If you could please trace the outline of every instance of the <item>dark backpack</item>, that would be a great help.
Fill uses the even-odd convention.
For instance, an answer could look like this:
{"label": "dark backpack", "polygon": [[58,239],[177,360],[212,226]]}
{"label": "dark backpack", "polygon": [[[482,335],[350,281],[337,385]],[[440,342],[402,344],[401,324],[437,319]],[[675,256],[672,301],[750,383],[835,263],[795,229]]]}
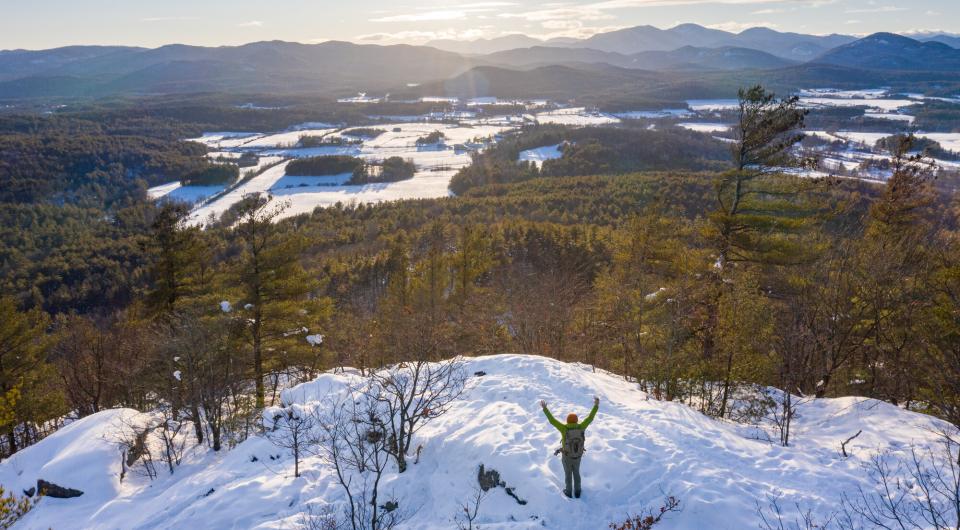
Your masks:
{"label": "dark backpack", "polygon": [[582,457],[585,450],[585,430],[580,428],[574,428],[566,431],[565,441],[563,449],[563,454],[571,458],[578,459]]}

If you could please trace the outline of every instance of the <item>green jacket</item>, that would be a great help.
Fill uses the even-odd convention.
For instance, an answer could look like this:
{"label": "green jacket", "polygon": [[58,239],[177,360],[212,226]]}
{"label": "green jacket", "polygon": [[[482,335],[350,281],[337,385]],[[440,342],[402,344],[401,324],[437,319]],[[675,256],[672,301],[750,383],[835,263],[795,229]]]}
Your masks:
{"label": "green jacket", "polygon": [[580,429],[585,430],[590,425],[598,411],[599,403],[596,403],[586,419],[579,423],[575,424],[566,424],[559,421],[551,414],[547,407],[543,407],[543,411],[549,421],[561,434],[561,447],[565,447],[566,434],[569,429]]}

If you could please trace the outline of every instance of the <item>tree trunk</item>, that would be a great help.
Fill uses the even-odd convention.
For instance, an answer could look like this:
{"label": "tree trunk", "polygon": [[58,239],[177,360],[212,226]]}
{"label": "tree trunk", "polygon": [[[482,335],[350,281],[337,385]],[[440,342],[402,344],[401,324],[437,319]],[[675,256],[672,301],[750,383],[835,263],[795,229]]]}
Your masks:
{"label": "tree trunk", "polygon": [[726,369],[719,413],[718,417],[722,418],[725,416],[732,376],[732,368],[733,354],[731,351],[727,357]]}
{"label": "tree trunk", "polygon": [[259,319],[254,322],[253,341],[254,366],[255,378],[255,405],[257,409],[263,409],[265,406],[265,390],[263,378],[263,370],[262,347],[260,333],[260,324]]}
{"label": "tree trunk", "polygon": [[191,405],[191,413],[198,445],[203,444],[204,432],[202,421],[198,407],[195,405]]}

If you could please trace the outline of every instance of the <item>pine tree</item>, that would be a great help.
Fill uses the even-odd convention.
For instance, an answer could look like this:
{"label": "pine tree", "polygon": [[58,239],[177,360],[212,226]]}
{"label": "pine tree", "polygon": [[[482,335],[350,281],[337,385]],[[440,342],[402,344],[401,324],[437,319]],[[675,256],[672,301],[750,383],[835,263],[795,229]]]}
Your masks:
{"label": "pine tree", "polygon": [[[799,108],[799,97],[780,99],[758,85],[739,92],[738,122],[735,128],[736,140],[732,149],[734,169],[721,175],[716,182],[716,207],[710,215],[710,224],[706,235],[715,253],[715,264],[710,272],[712,292],[705,298],[706,320],[701,337],[704,363],[718,363],[723,384],[717,415],[726,415],[738,352],[723,348],[737,347],[739,340],[724,339],[720,330],[732,328],[720,321],[723,316],[739,317],[738,313],[723,304],[742,304],[744,292],[735,295],[731,285],[750,276],[735,270],[737,266],[756,267],[757,278],[777,267],[797,265],[811,260],[817,248],[804,237],[815,221],[820,206],[809,197],[815,185],[812,181],[784,174],[786,168],[806,165],[793,154],[793,147],[803,139],[802,130],[806,111]],[[770,290],[769,286],[759,282],[755,288]]]}
{"label": "pine tree", "polygon": [[934,175],[932,163],[921,154],[910,155],[915,139],[903,136],[893,148],[892,173],[880,198],[871,206],[867,220],[867,227],[859,249],[859,281],[858,298],[866,306],[864,324],[866,339],[864,343],[862,365],[869,395],[896,403],[909,402],[917,397],[920,366],[919,353],[924,346],[920,329],[931,301],[929,293],[933,271],[930,244],[935,232],[932,221],[934,198],[932,180]]}
{"label": "pine tree", "polygon": [[239,250],[229,281],[236,286],[239,297],[236,314],[241,318],[242,334],[249,346],[252,356],[256,408],[265,407],[264,377],[267,371],[294,366],[315,366],[315,357],[311,352],[312,345],[304,338],[310,333],[316,333],[321,322],[330,315],[330,300],[314,296],[320,287],[318,281],[307,274],[298,261],[306,243],[294,230],[279,230],[275,223],[285,206],[272,206],[268,197],[252,196],[244,199],[238,209],[238,219],[233,229],[233,234]]}
{"label": "pine tree", "polygon": [[26,445],[30,438],[29,423],[39,423],[64,413],[62,395],[50,386],[55,379],[50,365],[46,361],[48,347],[46,333],[49,322],[49,317],[38,308],[24,312],[18,311],[14,299],[10,297],[0,297],[0,429],[7,437],[7,449],[10,454],[16,452],[21,445]]}
{"label": "pine tree", "polygon": [[595,281],[597,311],[600,316],[595,325],[602,325],[612,348],[619,352],[621,360],[620,368],[625,377],[636,376],[639,380],[650,381],[655,385],[653,392],[658,395],[666,395],[665,380],[656,373],[659,362],[653,360],[657,352],[663,352],[666,329],[660,326],[669,311],[668,305],[675,295],[673,287],[681,266],[679,254],[683,251],[677,238],[686,229],[658,211],[653,210],[629,220],[614,236],[612,244],[612,265]]}
{"label": "pine tree", "polygon": [[734,169],[719,176],[716,185],[716,209],[711,213],[712,237],[717,253],[717,266],[721,271],[731,263],[740,262],[788,264],[795,263],[801,250],[788,235],[808,225],[811,206],[801,200],[807,187],[801,179],[784,177],[784,168],[801,166],[805,163],[794,156],[792,148],[803,139],[802,129],[806,112],[799,108],[799,100],[796,96],[780,100],[759,86],[740,91],[736,142],[732,149]]}
{"label": "pine tree", "polygon": [[169,315],[180,309],[179,304],[195,290],[195,268],[200,266],[201,259],[210,259],[209,255],[204,255],[204,249],[201,244],[199,228],[186,226],[185,221],[188,211],[183,205],[172,203],[164,203],[159,210],[151,226],[156,258],[152,268],[153,288],[147,297],[148,307],[154,315]]}

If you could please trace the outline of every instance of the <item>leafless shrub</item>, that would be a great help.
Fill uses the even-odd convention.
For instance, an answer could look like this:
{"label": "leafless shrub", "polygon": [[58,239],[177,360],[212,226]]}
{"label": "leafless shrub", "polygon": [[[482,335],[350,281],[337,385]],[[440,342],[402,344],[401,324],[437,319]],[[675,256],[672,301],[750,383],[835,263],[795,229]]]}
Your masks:
{"label": "leafless shrub", "polygon": [[392,458],[387,423],[381,417],[382,413],[377,402],[364,392],[349,392],[341,401],[331,403],[326,414],[320,418],[321,437],[318,444],[319,456],[331,466],[347,498],[346,518],[351,530],[384,530],[394,528],[408,517],[408,513],[400,507],[399,501],[393,498],[383,501],[382,480]]}
{"label": "leafless shrub", "polygon": [[308,505],[305,510],[300,515],[298,523],[305,530],[339,530],[343,527],[338,520],[334,505],[326,504],[319,507],[312,505]]}
{"label": "leafless shrub", "polygon": [[822,520],[818,520],[811,509],[802,507],[799,503],[794,503],[795,513],[792,517],[786,514],[781,502],[783,495],[782,491],[767,495],[767,501],[765,505],[757,500],[756,505],[757,513],[761,521],[759,526],[761,530],[830,530],[836,518],[835,513]]}
{"label": "leafless shrub", "polygon": [[454,518],[454,522],[459,530],[474,530],[474,522],[479,515],[480,506],[487,496],[488,492],[479,487],[475,487],[472,496],[467,500],[460,503],[460,509]]}
{"label": "leafless shrub", "polygon": [[272,418],[272,426],[266,433],[271,442],[280,447],[289,450],[294,458],[294,477],[300,477],[300,470],[299,465],[302,458],[316,438],[315,430],[317,422],[316,415],[300,406],[292,404],[278,408]]}
{"label": "leafless shrub", "polygon": [[888,452],[875,454],[867,465],[870,476],[876,486],[873,492],[860,487],[853,495],[844,495],[838,521],[840,530],[863,530],[877,528],[895,530],[956,530],[960,525],[960,441],[956,437],[956,433],[941,433],[940,447],[923,450],[913,447],[906,458]]}
{"label": "leafless shrub", "polygon": [[452,403],[464,392],[466,376],[459,358],[433,363],[422,361],[404,362],[373,373],[364,390],[367,397],[379,406],[384,418],[384,427],[389,440],[386,449],[396,460],[399,472],[403,473],[407,468],[407,458],[413,442],[413,436],[423,425],[447,412]]}
{"label": "leafless shrub", "polygon": [[671,495],[666,495],[661,506],[655,510],[645,510],[642,514],[629,516],[622,522],[609,524],[610,530],[650,530],[655,526],[660,523],[667,514],[680,511],[680,500]]}

